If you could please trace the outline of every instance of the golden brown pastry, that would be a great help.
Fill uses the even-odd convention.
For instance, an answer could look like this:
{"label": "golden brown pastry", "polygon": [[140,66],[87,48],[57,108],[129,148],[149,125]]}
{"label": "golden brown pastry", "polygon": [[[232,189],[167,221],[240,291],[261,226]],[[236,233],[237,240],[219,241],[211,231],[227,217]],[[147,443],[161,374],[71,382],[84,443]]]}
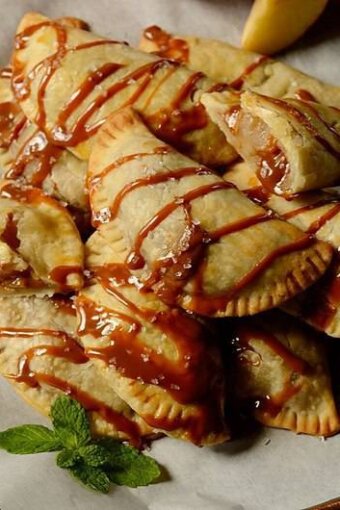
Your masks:
{"label": "golden brown pastry", "polygon": [[188,440],[198,445],[219,443],[228,439],[229,435],[224,420],[224,380],[221,359],[211,333],[199,320],[179,309],[168,307],[151,292],[142,291],[132,284],[133,278],[124,265],[124,260],[127,254],[122,238],[119,242],[111,237],[117,230],[112,231],[109,224],[101,227],[87,242],[87,267],[93,276],[89,286],[83,289],[75,299],[79,320],[78,333],[84,347],[86,355],[96,363],[107,383],[149,426],[170,436]]}
{"label": "golden brown pastry", "polygon": [[139,444],[142,436],[149,435],[153,432],[112,389],[96,367],[86,356],[81,346],[77,343],[75,311],[71,301],[62,299],[44,299],[33,297],[9,297],[0,299],[0,372],[14,387],[19,394],[31,405],[47,416],[51,405],[60,392],[65,392],[77,400],[89,411],[93,432],[128,439],[135,444]]}
{"label": "golden brown pastry", "polygon": [[308,286],[322,274],[332,255],[330,246],[315,241],[295,227],[273,217],[261,207],[251,202],[234,187],[207,168],[203,167],[161,142],[150,133],[137,114],[130,109],[125,109],[110,117],[99,133],[89,162],[88,183],[93,220],[97,224],[112,222],[112,229],[116,224],[123,235],[129,251],[126,264],[147,288],[151,288],[167,303],[176,303],[186,309],[210,316],[247,315],[275,306]]}
{"label": "golden brown pastry", "polygon": [[202,101],[211,117],[225,134],[227,139],[254,171],[265,187],[278,194],[292,195],[301,192],[332,185],[340,180],[340,111],[334,108],[311,102],[291,99],[281,100],[247,91],[241,94],[226,91],[221,93],[204,94]]}
{"label": "golden brown pastry", "polygon": [[275,312],[254,318],[241,321],[234,326],[233,337],[234,356],[232,360],[234,368],[236,398],[251,405],[255,418],[265,425],[292,430],[298,433],[325,436],[333,435],[340,430],[340,423],[333,396],[323,343],[312,330],[297,323],[291,318],[279,312]]}
{"label": "golden brown pastry", "polygon": [[81,210],[86,210],[88,206],[85,190],[85,181],[86,163],[77,158],[68,151],[54,145],[47,140],[46,135],[33,124],[27,120],[21,109],[14,99],[11,89],[11,80],[12,72],[11,68],[3,68],[0,72],[0,174],[1,178],[11,179],[42,188],[45,192]]}
{"label": "golden brown pastry", "polygon": [[24,187],[9,181],[0,181],[0,294],[52,294],[56,292],[69,292],[80,289],[83,283],[83,275],[84,249],[77,229],[69,213],[61,204],[38,189],[29,187]]}
{"label": "golden brown pastry", "polygon": [[227,83],[237,90],[251,89],[259,93],[279,98],[284,97],[296,97],[300,99],[314,100],[324,104],[340,107],[340,88],[318,80],[286,64],[261,55],[234,47],[226,42],[212,39],[190,36],[173,36],[155,25],[145,30],[139,46],[143,51],[152,52],[166,58],[172,58],[186,64],[191,70],[203,72],[215,81]]}
{"label": "golden brown pastry", "polygon": [[331,266],[317,284],[287,303],[285,307],[290,312],[299,316],[310,324],[332,336],[340,338],[340,263],[338,254],[340,249],[340,201],[335,189],[321,190],[300,194],[288,200],[282,196],[271,193],[262,186],[261,182],[245,163],[241,162],[230,167],[225,174],[225,179],[234,184],[250,198],[256,202],[274,211],[287,221],[295,225],[305,232],[315,235],[318,239],[328,242],[335,250],[335,255]]}
{"label": "golden brown pastry", "polygon": [[200,73],[193,72],[171,60],[164,59],[135,50],[123,43],[102,38],[90,32],[61,25],[37,13],[25,14],[19,26],[12,61],[14,74],[12,82],[16,97],[28,118],[46,132],[50,139],[57,144],[71,149],[80,159],[88,159],[94,135],[110,113],[127,104],[132,105],[141,113],[151,129],[167,141],[188,152],[197,159],[212,164],[221,164],[235,158],[235,152],[227,143],[215,125],[211,122],[199,101],[200,94],[215,87],[215,83]]}

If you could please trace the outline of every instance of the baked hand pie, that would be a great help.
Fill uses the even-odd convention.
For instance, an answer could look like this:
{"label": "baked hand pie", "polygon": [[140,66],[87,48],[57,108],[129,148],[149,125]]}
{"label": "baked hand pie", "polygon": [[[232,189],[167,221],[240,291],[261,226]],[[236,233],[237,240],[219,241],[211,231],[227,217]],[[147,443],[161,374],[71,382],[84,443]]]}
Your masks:
{"label": "baked hand pie", "polygon": [[47,140],[46,135],[27,119],[12,94],[11,86],[12,68],[3,68],[0,72],[0,174],[1,178],[13,180],[41,188],[47,193],[65,202],[75,208],[87,211],[88,205],[85,189],[86,162],[77,158],[67,150],[56,146]]}
{"label": "baked hand pie", "polygon": [[180,154],[153,136],[135,112],[128,107],[109,118],[98,134],[89,163],[88,184],[93,220],[96,225],[111,222],[122,232],[130,252],[125,262],[146,288],[152,288],[161,299],[170,304],[177,304],[186,309],[208,316],[243,315],[252,314],[277,305],[305,288],[322,275],[330,260],[333,250],[327,245],[316,241],[295,227],[272,216],[270,212],[253,203],[233,186],[207,168]]}
{"label": "baked hand pie", "polygon": [[340,200],[336,189],[321,190],[299,194],[288,200],[284,197],[272,193],[262,186],[261,182],[252,171],[246,163],[242,162],[231,166],[225,174],[225,179],[235,185],[254,201],[272,210],[282,218],[310,234],[314,235],[319,239],[329,243],[335,250],[334,260],[324,276],[314,285],[298,296],[284,305],[287,311],[296,315],[316,328],[332,336],[340,338],[340,263],[339,259],[340,241]]}
{"label": "baked hand pie", "polygon": [[116,239],[117,229],[108,224],[100,227],[90,238],[87,243],[86,265],[92,276],[91,283],[79,293],[75,300],[79,320],[78,334],[87,355],[96,365],[109,386],[152,428],[168,435],[203,445],[224,442],[229,436],[224,419],[224,382],[222,362],[211,333],[203,322],[179,309],[169,307],[160,301],[154,293],[141,290],[132,284],[133,278],[123,263],[127,253],[123,238]]}
{"label": "baked hand pie", "polygon": [[294,97],[304,100],[312,100],[340,108],[340,88],[321,81],[302,72],[284,63],[275,60],[268,57],[234,47],[226,42],[193,36],[180,36],[172,35],[157,26],[152,26],[145,29],[139,46],[141,50],[154,53],[165,58],[171,58],[187,65],[191,70],[203,72],[215,81],[227,83],[236,90],[243,90],[250,89],[261,94],[279,98],[284,97]]}
{"label": "baked hand pie", "polygon": [[86,356],[76,337],[76,317],[72,301],[58,298],[49,299],[33,297],[12,297],[0,298],[0,374],[8,380],[19,394],[31,405],[44,414],[48,415],[52,403],[61,392],[65,392],[80,402],[89,412],[91,427],[96,434],[107,435],[129,440],[138,446],[142,436],[153,434],[152,430],[133,412],[131,408],[115,394],[94,364]]}
{"label": "baked hand pie", "polygon": [[46,133],[51,141],[61,146],[70,148],[80,159],[88,159],[94,136],[109,114],[126,105],[133,105],[140,112],[150,128],[167,141],[190,154],[197,159],[210,164],[222,164],[235,158],[235,151],[228,145],[216,126],[211,122],[199,100],[201,94],[214,88],[216,84],[201,73],[193,72],[173,61],[135,50],[123,43],[102,38],[90,32],[62,25],[36,13],[25,14],[19,26],[12,58],[13,74],[12,83],[16,98],[27,117]]}
{"label": "baked hand pie", "polygon": [[52,294],[58,292],[69,292],[81,289],[83,281],[84,248],[78,231],[69,213],[61,204],[38,189],[29,187],[24,187],[9,181],[0,181],[0,295],[13,294]]}
{"label": "baked hand pie", "polygon": [[255,172],[264,186],[275,193],[290,196],[297,193],[333,185],[340,180],[340,110],[312,102],[293,99],[278,99],[247,91],[241,94],[226,91],[219,93],[206,94],[201,98],[210,116],[225,134],[227,139]]}
{"label": "baked hand pie", "polygon": [[333,396],[323,342],[311,329],[302,326],[280,312],[269,313],[269,314],[241,321],[235,324],[232,338],[233,347],[234,385],[236,399],[251,406],[252,414],[262,423],[268,426],[288,429],[300,433],[324,436],[329,436],[339,431],[340,423]]}

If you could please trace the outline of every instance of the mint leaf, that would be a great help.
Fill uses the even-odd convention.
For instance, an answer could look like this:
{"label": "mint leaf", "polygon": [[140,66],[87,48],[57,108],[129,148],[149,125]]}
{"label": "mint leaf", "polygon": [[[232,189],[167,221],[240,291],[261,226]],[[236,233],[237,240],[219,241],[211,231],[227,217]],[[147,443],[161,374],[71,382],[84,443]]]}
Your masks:
{"label": "mint leaf", "polygon": [[62,395],[57,398],[51,408],[51,417],[55,432],[66,449],[74,449],[86,444],[91,440],[89,424],[85,410],[79,403],[66,395]]}
{"label": "mint leaf", "polygon": [[105,447],[104,447],[99,444],[91,444],[86,446],[78,448],[78,454],[82,457],[84,464],[95,467],[101,466],[109,462],[111,457],[110,452],[107,451]]}
{"label": "mint leaf", "polygon": [[64,449],[57,455],[56,460],[58,467],[65,469],[75,466],[79,461],[80,457],[77,450],[70,450]]}
{"label": "mint leaf", "polygon": [[5,450],[10,453],[19,454],[30,454],[54,451],[58,450],[62,447],[59,439],[53,431],[42,425],[24,425],[8,429],[6,431],[0,432],[0,448]]}
{"label": "mint leaf", "polygon": [[107,475],[104,470],[98,467],[89,466],[84,464],[80,464],[70,468],[69,470],[75,478],[79,480],[86,486],[96,491],[104,493],[108,493],[110,488],[110,481]]}
{"label": "mint leaf", "polygon": [[106,472],[110,480],[117,485],[123,485],[134,488],[140,486],[148,485],[157,479],[161,475],[160,468],[155,460],[141,453],[136,449],[118,442],[110,438],[104,438],[98,441],[99,445],[104,446],[110,455],[109,461],[106,466]]}

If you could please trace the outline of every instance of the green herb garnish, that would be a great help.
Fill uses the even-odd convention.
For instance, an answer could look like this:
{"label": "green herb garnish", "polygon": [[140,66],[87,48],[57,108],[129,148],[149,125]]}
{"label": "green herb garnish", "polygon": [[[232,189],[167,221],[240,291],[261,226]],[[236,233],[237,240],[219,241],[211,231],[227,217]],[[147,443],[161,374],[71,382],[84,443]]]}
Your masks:
{"label": "green herb garnish", "polygon": [[59,467],[68,470],[72,475],[89,488],[104,493],[108,493],[112,483],[132,487],[148,485],[160,477],[160,468],[154,459],[141,453],[137,449],[110,438],[92,439],[88,419],[85,409],[78,402],[67,396],[59,396],[51,407],[51,417],[54,430],[40,425],[23,425],[0,432],[0,448],[14,454],[28,454],[58,451],[56,462]]}

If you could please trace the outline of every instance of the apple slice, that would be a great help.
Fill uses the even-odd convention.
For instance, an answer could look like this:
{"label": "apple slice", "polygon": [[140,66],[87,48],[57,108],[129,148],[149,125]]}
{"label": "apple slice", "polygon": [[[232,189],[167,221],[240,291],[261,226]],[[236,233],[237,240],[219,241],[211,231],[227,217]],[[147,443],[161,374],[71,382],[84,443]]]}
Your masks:
{"label": "apple slice", "polygon": [[287,47],[294,42],[313,24],[323,11],[327,3],[327,0],[255,0],[249,16],[245,25],[242,38],[242,47],[247,50],[265,54],[272,54]]}

